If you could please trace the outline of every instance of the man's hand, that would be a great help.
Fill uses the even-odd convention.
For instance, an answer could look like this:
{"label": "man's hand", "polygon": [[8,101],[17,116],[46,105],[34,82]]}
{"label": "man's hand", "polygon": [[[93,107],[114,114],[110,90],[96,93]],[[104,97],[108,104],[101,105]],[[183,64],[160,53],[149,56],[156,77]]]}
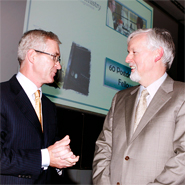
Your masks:
{"label": "man's hand", "polygon": [[70,167],[76,164],[77,161],[78,163],[79,157],[80,156],[75,156],[71,150],[69,145],[70,141],[69,137],[68,135],[61,139],[61,140],[56,142],[52,145],[48,147],[48,151],[50,156],[50,166],[55,167],[60,169],[63,168]]}

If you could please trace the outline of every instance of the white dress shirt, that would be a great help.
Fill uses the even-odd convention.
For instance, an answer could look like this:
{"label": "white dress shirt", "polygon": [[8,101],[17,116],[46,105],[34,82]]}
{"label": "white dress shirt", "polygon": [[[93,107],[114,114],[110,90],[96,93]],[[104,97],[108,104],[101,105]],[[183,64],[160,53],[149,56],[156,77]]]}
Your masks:
{"label": "white dress shirt", "polygon": [[139,91],[139,95],[137,101],[139,101],[141,94],[141,93],[144,89],[148,89],[147,90],[149,94],[146,98],[147,100],[147,107],[151,101],[159,88],[161,85],[165,80],[167,76],[167,75],[166,71],[163,76],[151,84],[146,88],[145,87],[141,85]]}
{"label": "white dress shirt", "polygon": [[[40,90],[40,99],[42,96],[42,90],[40,86],[40,88],[36,88],[38,87],[30,80],[26,77],[20,72],[18,72],[16,76],[17,79],[27,95],[30,101],[34,108],[35,110],[35,97],[34,93],[38,90]],[[50,159],[48,150],[47,148],[45,149],[41,149],[42,161],[42,169],[43,167],[45,171],[48,167],[50,163]]]}

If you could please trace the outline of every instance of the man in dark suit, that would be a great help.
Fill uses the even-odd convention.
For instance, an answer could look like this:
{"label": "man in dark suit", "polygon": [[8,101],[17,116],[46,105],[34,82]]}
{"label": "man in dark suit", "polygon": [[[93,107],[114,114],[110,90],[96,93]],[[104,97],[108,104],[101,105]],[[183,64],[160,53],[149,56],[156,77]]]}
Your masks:
{"label": "man in dark suit", "polygon": [[118,92],[113,99],[111,108],[105,120],[103,129],[98,138],[96,144],[95,154],[93,164],[93,183],[96,185],[154,185],[185,185],[185,83],[175,81],[168,76],[166,72],[170,67],[174,59],[175,47],[171,36],[169,32],[162,29],[155,28],[143,30],[141,29],[135,31],[129,36],[127,41],[128,45],[128,54],[126,58],[126,62],[131,68],[131,74],[130,78],[134,81],[139,82],[140,86],[132,87]]}
{"label": "man in dark suit", "polygon": [[[50,173],[52,168],[61,173],[60,169],[73,166],[79,160],[79,156],[74,155],[69,146],[70,142],[69,136],[66,136],[62,139],[56,142],[57,131],[56,108],[54,104],[45,96],[42,93],[41,86],[46,83],[52,83],[57,70],[61,69],[59,44],[62,44],[54,33],[41,30],[30,30],[23,35],[19,43],[18,50],[18,58],[20,65],[20,70],[17,75],[14,75],[9,81],[1,83],[0,89],[1,89],[0,111],[1,131],[1,149],[0,153],[1,167],[1,174],[0,178],[1,184],[42,184],[51,183]],[[40,92],[40,99],[41,113],[37,116],[35,109],[36,98],[34,94],[36,91]]]}

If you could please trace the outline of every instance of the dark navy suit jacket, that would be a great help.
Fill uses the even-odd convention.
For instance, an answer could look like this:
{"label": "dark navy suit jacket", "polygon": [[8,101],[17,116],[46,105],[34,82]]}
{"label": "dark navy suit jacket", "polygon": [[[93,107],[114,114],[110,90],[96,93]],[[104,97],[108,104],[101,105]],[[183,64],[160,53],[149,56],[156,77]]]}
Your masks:
{"label": "dark navy suit jacket", "polygon": [[50,183],[50,167],[46,170],[42,170],[41,165],[41,149],[46,148],[54,143],[57,129],[56,112],[56,107],[46,96],[42,95],[42,105],[43,123],[44,131],[42,134],[40,123],[33,107],[29,99],[21,86],[14,75],[9,81],[1,83],[0,86],[1,93],[0,96],[0,106],[1,146],[0,156],[1,164],[1,174],[0,178],[1,184],[43,184]]}

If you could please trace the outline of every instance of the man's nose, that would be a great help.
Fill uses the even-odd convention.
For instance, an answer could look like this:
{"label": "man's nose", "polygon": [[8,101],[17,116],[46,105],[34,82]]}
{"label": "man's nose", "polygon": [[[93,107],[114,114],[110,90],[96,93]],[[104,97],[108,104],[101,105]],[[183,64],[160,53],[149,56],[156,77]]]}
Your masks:
{"label": "man's nose", "polygon": [[131,55],[129,54],[128,54],[125,60],[126,63],[130,63],[131,59]]}
{"label": "man's nose", "polygon": [[61,68],[62,68],[60,63],[58,61],[55,65],[59,71]]}

